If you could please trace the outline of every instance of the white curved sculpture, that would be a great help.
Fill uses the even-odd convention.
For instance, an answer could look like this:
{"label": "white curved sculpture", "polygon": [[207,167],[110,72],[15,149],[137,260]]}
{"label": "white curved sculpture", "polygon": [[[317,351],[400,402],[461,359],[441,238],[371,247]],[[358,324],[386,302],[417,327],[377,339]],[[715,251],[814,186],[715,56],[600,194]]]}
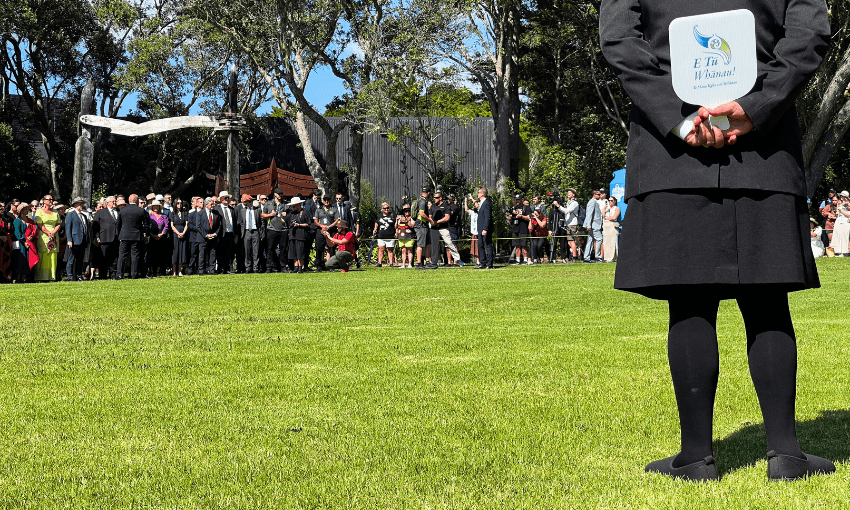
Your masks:
{"label": "white curved sculpture", "polygon": [[218,130],[228,130],[237,129],[245,123],[240,119],[220,119],[210,116],[188,116],[167,118],[149,121],[139,124],[112,118],[89,115],[84,115],[79,118],[82,123],[92,126],[110,129],[112,134],[131,137],[144,136],[176,129],[195,127],[210,128]]}

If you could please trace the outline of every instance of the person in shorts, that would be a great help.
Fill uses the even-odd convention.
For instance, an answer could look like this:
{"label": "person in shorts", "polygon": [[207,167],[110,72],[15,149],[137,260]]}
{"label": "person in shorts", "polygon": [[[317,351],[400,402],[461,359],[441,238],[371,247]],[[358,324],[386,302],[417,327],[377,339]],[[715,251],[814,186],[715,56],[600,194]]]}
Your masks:
{"label": "person in shorts", "polygon": [[414,220],[411,215],[411,205],[406,203],[402,208],[402,214],[397,216],[396,223],[396,238],[401,249],[401,259],[400,268],[413,268],[413,249],[416,242],[413,229]]}
{"label": "person in shorts", "polygon": [[388,202],[381,203],[381,212],[375,222],[372,236],[377,240],[378,248],[378,253],[375,267],[382,267],[382,263],[384,252],[387,251],[388,264],[390,267],[394,266],[394,254],[396,227],[396,215],[392,213]]}
{"label": "person in shorts", "polygon": [[527,239],[529,235],[529,224],[531,217],[531,209],[529,205],[525,205],[523,198],[520,194],[516,194],[514,198],[514,203],[510,213],[508,219],[512,228],[512,247],[515,251],[515,259],[511,262],[515,264],[520,264],[527,260],[528,255],[527,248]]}

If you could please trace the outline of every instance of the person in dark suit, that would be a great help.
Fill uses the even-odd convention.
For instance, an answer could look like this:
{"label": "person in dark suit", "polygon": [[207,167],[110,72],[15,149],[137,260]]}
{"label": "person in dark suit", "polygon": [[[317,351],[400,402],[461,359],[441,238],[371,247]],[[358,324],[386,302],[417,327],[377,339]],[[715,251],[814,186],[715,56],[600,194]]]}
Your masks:
{"label": "person in dark suit", "polygon": [[478,210],[477,225],[480,263],[476,268],[485,268],[492,269],[494,261],[494,249],[492,239],[494,227],[492,209],[492,202],[487,197],[489,191],[485,188],[478,189],[478,197],[479,203]]}
{"label": "person in dark suit", "polygon": [[259,272],[259,267],[260,240],[265,236],[265,222],[262,218],[262,212],[258,202],[255,206],[250,195],[244,193],[241,198],[243,206],[238,209],[237,224],[237,230],[244,247],[245,260],[244,265],[246,273],[254,273]]}
{"label": "person in dark suit", "polygon": [[193,197],[191,204],[192,208],[188,215],[187,223],[188,225],[189,259],[189,263],[184,272],[185,275],[197,274],[203,270],[203,266],[202,257],[205,243],[205,239],[201,233],[201,229],[200,224],[202,220],[203,208],[203,203],[201,197]]}
{"label": "person in dark suit", "polygon": [[[688,480],[719,479],[712,451],[712,420],[719,368],[716,321],[720,299],[737,299],[746,329],[749,367],[763,415],[767,437],[768,478],[787,480],[835,470],[831,461],[802,452],[795,431],[796,365],[796,339],[788,303],[788,292],[820,287],[809,241],[806,179],[794,101],[822,60],[831,34],[824,1],[744,0],[737,2],[670,2],[666,0],[602,0],[600,11],[600,39],[602,50],[632,100],[626,167],[627,223],[623,229],[614,287],[669,302],[668,356],[681,427],[680,453],[648,464],[645,470]],[[711,109],[684,103],[674,92],[670,70],[669,23],[678,17],[711,13],[717,4],[751,11],[755,20],[757,79],[751,91],[738,99]],[[730,125],[725,131],[708,123],[709,116],[728,116]]]}
{"label": "person in dark suit", "polygon": [[213,197],[207,197],[204,201],[204,209],[197,214],[196,218],[200,235],[204,239],[198,273],[199,275],[208,274],[208,275],[215,274],[216,264],[216,250],[222,230],[222,219],[218,212],[214,209],[215,201]]}
{"label": "person in dark suit", "polygon": [[89,228],[86,217],[83,215],[82,210],[86,200],[81,197],[73,199],[72,208],[66,215],[65,220],[65,226],[68,250],[68,254],[66,268],[66,273],[68,281],[83,281],[82,272],[86,249],[90,242]]}
{"label": "person in dark suit", "polygon": [[140,278],[141,260],[145,238],[148,232],[149,216],[144,210],[138,206],[138,195],[133,194],[128,197],[129,205],[122,208],[119,214],[120,229],[119,238],[120,245],[117,265],[119,269],[119,273],[115,278],[120,280],[125,260],[129,255],[130,261],[130,278]]}
{"label": "person in dark suit", "polygon": [[117,262],[119,243],[120,221],[120,217],[116,208],[116,199],[113,195],[106,198],[106,206],[97,211],[94,216],[92,223],[92,236],[98,243],[102,256],[100,261],[101,265],[99,272],[100,278],[103,279],[110,277],[114,278],[117,274]]}
{"label": "person in dark suit", "polygon": [[219,195],[219,203],[214,208],[221,218],[222,222],[221,236],[218,240],[216,253],[218,266],[218,272],[222,274],[233,274],[232,265],[235,248],[235,243],[238,237],[235,211],[230,205],[231,197],[227,191],[222,191]]}

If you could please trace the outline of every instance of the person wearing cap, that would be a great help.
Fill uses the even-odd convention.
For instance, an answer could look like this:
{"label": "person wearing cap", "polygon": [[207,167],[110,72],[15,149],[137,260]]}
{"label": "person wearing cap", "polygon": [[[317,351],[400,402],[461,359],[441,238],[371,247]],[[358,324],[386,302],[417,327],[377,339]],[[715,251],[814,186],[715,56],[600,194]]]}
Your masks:
{"label": "person wearing cap", "polygon": [[305,268],[305,263],[306,255],[305,249],[309,228],[313,221],[309,214],[302,209],[303,199],[295,195],[288,205],[292,209],[287,217],[289,229],[289,239],[288,258],[294,262],[294,273],[303,273]]}
{"label": "person wearing cap", "polygon": [[[602,234],[602,225],[603,221],[601,209],[599,205],[599,198],[601,195],[599,190],[595,190],[592,196],[589,200],[586,209],[584,227],[587,233],[584,249],[584,254],[583,261],[586,263],[592,263],[601,260]],[[594,260],[590,259],[593,254]]]}
{"label": "person wearing cap", "polygon": [[90,240],[90,229],[87,224],[87,220],[82,211],[86,201],[81,197],[76,197],[72,202],[72,208],[66,216],[65,223],[68,252],[66,268],[67,281],[84,281],[82,276],[85,252]]}
{"label": "person wearing cap", "polygon": [[835,218],[834,228],[830,244],[830,248],[836,256],[845,257],[850,253],[850,192],[843,190],[837,197],[838,206],[835,209]]}
{"label": "person wearing cap", "polygon": [[100,261],[99,275],[100,279],[105,279],[117,276],[117,260],[118,254],[120,225],[119,221],[120,217],[116,208],[116,199],[113,195],[105,198],[105,206],[96,212],[93,218],[92,225],[92,236],[97,242],[101,254]]}
{"label": "person wearing cap", "polygon": [[[431,204],[428,199],[429,191],[427,186],[422,186],[420,196],[417,200],[413,213],[415,222],[414,225],[414,231],[416,235],[416,269],[425,269],[424,252],[430,243],[429,212]],[[434,265],[438,262],[434,260]]]}
{"label": "person wearing cap", "polygon": [[222,232],[217,244],[217,261],[218,267],[217,272],[221,274],[233,274],[232,267],[235,245],[238,240],[238,233],[236,225],[235,227],[236,219],[235,212],[230,205],[231,195],[226,191],[219,192],[219,204],[214,208],[218,213],[222,220]]}
{"label": "person wearing cap", "polygon": [[515,258],[510,262],[513,264],[522,264],[524,258],[529,265],[531,261],[527,259],[528,255],[527,246],[527,239],[529,235],[529,225],[531,218],[531,209],[529,205],[525,205],[521,194],[514,195],[514,203],[511,212],[508,216],[512,229],[512,246],[515,251]]}
{"label": "person wearing cap", "polygon": [[237,212],[237,221],[239,236],[242,241],[244,256],[244,267],[246,273],[256,273],[260,271],[260,239],[266,235],[265,231],[266,225],[262,218],[262,211],[259,207],[259,201],[254,201],[251,196],[247,194],[243,194],[241,198],[242,205]]}
{"label": "person wearing cap", "polygon": [[329,231],[332,225],[337,223],[336,212],[330,207],[330,195],[324,195],[313,216],[313,223],[315,227],[315,262],[314,267],[318,270],[324,270],[326,260],[330,258],[331,254],[324,232]]}
{"label": "person wearing cap", "polygon": [[329,231],[322,231],[329,244],[333,245],[335,249],[335,253],[327,262],[327,268],[332,270],[337,269],[344,273],[348,271],[353,260],[354,244],[354,234],[347,230],[349,224],[344,220],[337,221],[337,231],[332,237]]}
{"label": "person wearing cap", "polygon": [[279,188],[274,188],[274,200],[267,200],[263,206],[262,217],[267,222],[266,229],[266,273],[288,271],[287,267],[289,239],[287,216],[288,212],[287,205],[283,199],[283,191]]}
{"label": "person wearing cap", "polygon": [[401,259],[400,268],[413,268],[413,249],[415,246],[415,234],[413,229],[415,222],[411,214],[411,205],[405,202],[402,208],[402,213],[397,218],[395,227],[396,233],[395,235],[398,240],[399,246],[401,249]]}
{"label": "person wearing cap", "polygon": [[428,221],[430,226],[431,238],[431,263],[424,266],[427,269],[437,269],[439,264],[440,256],[440,239],[442,239],[446,246],[450,251],[451,256],[460,268],[465,264],[460,260],[460,256],[454,244],[451,239],[447,226],[450,218],[446,210],[446,206],[443,201],[441,191],[436,191],[433,196],[433,203],[429,211]]}
{"label": "person wearing cap", "polygon": [[138,205],[140,198],[132,193],[128,198],[130,203],[122,208],[119,213],[120,230],[119,235],[119,252],[117,264],[118,272],[116,279],[120,279],[126,261],[129,257],[129,275],[132,280],[141,277],[142,261],[144,243],[148,233],[150,220],[149,215]]}
{"label": "person wearing cap", "polygon": [[[449,220],[447,224],[448,233],[453,245],[458,240],[462,226],[462,216],[460,206],[456,204],[455,195],[449,194],[444,201],[446,213],[449,215]],[[454,258],[451,254],[451,250],[447,245],[445,254],[448,266],[457,264]]]}

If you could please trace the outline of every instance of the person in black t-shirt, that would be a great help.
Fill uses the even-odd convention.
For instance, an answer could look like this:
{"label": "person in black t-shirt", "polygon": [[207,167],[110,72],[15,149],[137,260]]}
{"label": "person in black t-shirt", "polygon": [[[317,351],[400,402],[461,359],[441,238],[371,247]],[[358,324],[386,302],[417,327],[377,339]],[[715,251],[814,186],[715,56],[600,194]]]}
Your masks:
{"label": "person in black t-shirt", "polygon": [[394,252],[396,228],[395,230],[396,216],[393,212],[392,214],[389,204],[385,202],[381,204],[381,213],[376,220],[372,233],[373,237],[377,239],[378,249],[377,261],[374,267],[382,267],[382,263],[384,251],[387,251],[388,263],[390,267],[394,266]]}
{"label": "person in black t-shirt", "polygon": [[[461,216],[461,209],[456,203],[454,195],[448,195],[446,202],[446,211],[450,217],[447,226],[451,240],[456,241],[459,237],[460,227],[462,219]],[[446,245],[446,255],[447,265],[454,265],[455,261],[451,253],[451,249]]]}
{"label": "person in black t-shirt", "polygon": [[523,203],[523,198],[520,194],[516,194],[514,198],[514,204],[508,218],[513,230],[513,236],[512,245],[515,250],[515,258],[512,262],[513,264],[522,263],[527,256],[527,245],[526,243],[529,232],[528,228],[531,217],[531,208]]}

